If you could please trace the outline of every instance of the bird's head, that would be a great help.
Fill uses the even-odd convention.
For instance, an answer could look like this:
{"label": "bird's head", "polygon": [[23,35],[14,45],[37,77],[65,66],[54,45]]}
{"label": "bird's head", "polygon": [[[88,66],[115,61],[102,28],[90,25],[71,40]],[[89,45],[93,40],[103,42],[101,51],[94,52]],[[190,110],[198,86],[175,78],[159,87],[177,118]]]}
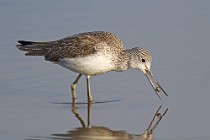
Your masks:
{"label": "bird's head", "polygon": [[133,50],[131,49],[132,54],[131,57],[132,60],[130,65],[131,65],[132,68],[138,69],[142,71],[146,76],[158,97],[161,98],[159,94],[161,91],[167,96],[168,96],[164,89],[162,88],[156,79],[153,75],[150,69],[151,68],[152,58],[152,57],[148,50],[147,50],[143,48],[133,48]]}

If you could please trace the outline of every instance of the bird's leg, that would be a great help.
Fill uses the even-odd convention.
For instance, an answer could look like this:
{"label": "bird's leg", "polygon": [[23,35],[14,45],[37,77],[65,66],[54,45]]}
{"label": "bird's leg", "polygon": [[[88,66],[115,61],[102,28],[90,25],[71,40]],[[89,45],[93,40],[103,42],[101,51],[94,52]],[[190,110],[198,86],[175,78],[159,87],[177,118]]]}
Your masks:
{"label": "bird's leg", "polygon": [[88,102],[88,112],[87,117],[88,115],[87,120],[87,128],[91,128],[90,117],[91,119],[91,108],[92,102]]}
{"label": "bird's leg", "polygon": [[78,82],[82,75],[83,74],[79,74],[75,80],[72,84],[71,86],[72,98],[74,101],[76,98],[76,87]]}
{"label": "bird's leg", "polygon": [[92,98],[90,90],[90,81],[89,80],[90,76],[88,76],[86,77],[87,83],[87,90],[88,102],[92,102]]}

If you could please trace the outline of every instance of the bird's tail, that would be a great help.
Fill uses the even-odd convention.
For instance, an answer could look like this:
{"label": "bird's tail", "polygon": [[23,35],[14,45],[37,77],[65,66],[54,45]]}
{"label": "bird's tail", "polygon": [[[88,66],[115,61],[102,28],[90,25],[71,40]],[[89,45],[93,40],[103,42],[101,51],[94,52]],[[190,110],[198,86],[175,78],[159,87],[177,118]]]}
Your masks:
{"label": "bird's tail", "polygon": [[46,53],[50,48],[50,47],[48,42],[38,42],[26,41],[20,40],[17,42],[21,44],[16,45],[16,46],[19,50],[26,51],[25,55],[32,56],[44,56]]}

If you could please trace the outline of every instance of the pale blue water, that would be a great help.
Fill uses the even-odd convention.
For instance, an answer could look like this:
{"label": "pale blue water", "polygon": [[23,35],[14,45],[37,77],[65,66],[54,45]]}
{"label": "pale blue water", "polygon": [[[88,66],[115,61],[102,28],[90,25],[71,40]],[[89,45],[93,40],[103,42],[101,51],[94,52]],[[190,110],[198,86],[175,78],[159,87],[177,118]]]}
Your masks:
{"label": "pale blue water", "polygon": [[[45,1],[37,0],[35,1],[23,0],[14,1],[10,0],[2,0],[0,3],[0,45],[1,49],[0,54],[0,139],[4,140],[41,139],[51,139],[54,134],[66,134],[70,131],[82,126],[71,110],[71,105],[70,86],[77,74],[53,64],[45,61],[40,57],[27,57],[15,47],[16,41],[20,39],[39,41],[53,40],[77,33],[81,32],[99,30],[111,31],[120,37],[123,41],[126,48],[143,46],[152,52],[153,58],[152,70],[154,74],[169,95],[161,100],[159,100],[143,73],[135,70],[131,70],[121,73],[112,72],[99,76],[91,78],[91,86],[93,98],[97,101],[104,101],[121,100],[119,101],[93,105],[91,111],[91,125],[102,126],[111,130],[116,131],[124,130],[130,134],[142,134],[149,124],[157,108],[162,105],[164,109],[169,108],[168,112],[155,130],[153,136],[155,140],[178,139],[184,140],[193,139],[206,140],[210,138],[210,113],[209,109],[210,105],[210,76],[209,72],[210,66],[210,59],[209,55],[210,49],[210,2],[206,0],[200,1],[193,0],[159,1],[113,1],[109,0],[105,1],[55,1],[51,0]],[[83,77],[78,85],[77,91],[78,101],[82,102],[86,101],[86,84]],[[76,110],[87,124],[87,105],[79,104]]]}

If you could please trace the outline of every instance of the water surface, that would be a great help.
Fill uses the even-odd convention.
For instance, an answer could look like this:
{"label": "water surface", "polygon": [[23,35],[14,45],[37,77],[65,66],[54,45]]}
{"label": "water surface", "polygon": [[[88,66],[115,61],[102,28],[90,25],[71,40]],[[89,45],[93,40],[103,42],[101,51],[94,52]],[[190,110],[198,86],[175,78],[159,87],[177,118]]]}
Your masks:
{"label": "water surface", "polygon": [[[45,61],[40,57],[27,57],[15,47],[16,41],[20,39],[39,41],[53,40],[77,33],[81,32],[99,30],[111,31],[119,36],[124,43],[126,48],[138,47],[140,46],[146,48],[151,51],[153,58],[152,70],[154,74],[169,95],[161,100],[158,99],[143,73],[136,70],[130,70],[122,73],[112,72],[99,76],[91,78],[91,89],[94,100],[100,102],[117,100],[121,101],[98,104],[93,104],[91,114],[91,124],[104,127],[114,131],[118,131],[122,130],[129,134],[141,134],[146,130],[149,123],[157,108],[161,105],[169,110],[158,126],[155,130],[153,135],[154,139],[209,139],[210,121],[209,103],[210,95],[210,76],[209,71],[210,67],[209,56],[210,34],[209,1],[184,0],[168,1],[100,1],[93,0],[85,2],[83,1],[30,1],[26,0],[10,1],[2,0],[0,4],[0,93],[0,139],[8,140],[48,138],[55,134],[66,134],[81,127],[81,123],[77,120],[72,112],[71,103],[70,85],[78,75],[54,64]],[[83,77],[78,84],[77,91],[78,102],[86,102],[86,87],[85,78]],[[81,104],[76,108],[82,118],[86,118],[87,114],[87,104]],[[67,103],[65,104],[54,104],[56,103]]]}

